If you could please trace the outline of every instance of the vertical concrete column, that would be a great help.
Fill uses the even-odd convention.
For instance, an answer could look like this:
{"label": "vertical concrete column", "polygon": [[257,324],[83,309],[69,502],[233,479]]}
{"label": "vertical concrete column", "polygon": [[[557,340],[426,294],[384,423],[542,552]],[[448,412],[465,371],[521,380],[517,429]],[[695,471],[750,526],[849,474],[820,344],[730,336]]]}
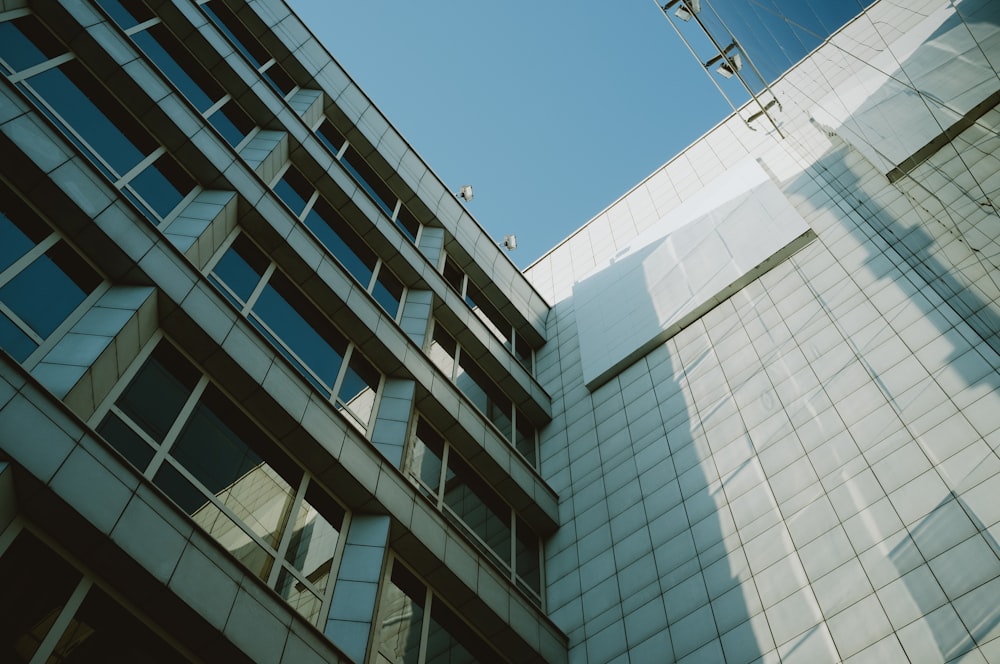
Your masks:
{"label": "vertical concrete column", "polygon": [[422,226],[419,240],[417,244],[418,248],[436,268],[440,268],[439,263],[443,252],[444,234],[444,229],[430,226]]}
{"label": "vertical concrete column", "polygon": [[289,156],[288,138],[287,133],[282,131],[262,129],[255,134],[251,140],[244,145],[240,151],[240,156],[246,161],[247,165],[257,173],[265,183],[270,183],[288,160]]}
{"label": "vertical concrete column", "polygon": [[353,514],[351,520],[324,633],[355,662],[364,661],[369,635],[376,620],[376,602],[379,579],[387,549],[390,517],[382,515]]}
{"label": "vertical concrete column", "polygon": [[415,396],[415,382],[409,379],[387,378],[383,390],[371,439],[376,448],[396,467],[401,467],[408,424]]}
{"label": "vertical concrete column", "polygon": [[400,326],[416,345],[423,348],[432,313],[433,293],[429,291],[411,289],[407,291],[400,320]]}
{"label": "vertical concrete column", "polygon": [[91,415],[157,328],[158,324],[155,289],[148,286],[114,286],[107,291],[85,315],[66,333],[30,372],[45,387],[69,406],[76,414],[85,419]]}

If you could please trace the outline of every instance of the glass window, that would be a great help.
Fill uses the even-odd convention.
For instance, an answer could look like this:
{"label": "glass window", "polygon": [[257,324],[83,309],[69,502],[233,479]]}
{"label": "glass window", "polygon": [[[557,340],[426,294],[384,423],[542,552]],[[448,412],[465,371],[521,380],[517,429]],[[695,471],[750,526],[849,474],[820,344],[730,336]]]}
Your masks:
{"label": "glass window", "polygon": [[[30,96],[37,99],[40,110],[58,125],[69,140],[79,147],[92,163],[122,191],[155,226],[167,216],[194,186],[194,181],[170,155],[162,154],[153,160],[153,152],[163,150],[155,140],[129,112],[75,59],[29,77],[17,85]],[[142,169],[135,169],[145,162]]]}
{"label": "glass window", "polygon": [[112,664],[131,662],[140,662],[152,664],[187,663],[188,659],[181,655],[127,610],[98,588],[92,587],[63,633],[48,660],[49,664],[79,664],[91,662],[101,662]]}
{"label": "glass window", "polygon": [[239,145],[255,126],[253,121],[234,101],[228,101],[208,117],[209,122],[233,148]]}
{"label": "glass window", "polygon": [[202,114],[225,94],[218,83],[210,77],[198,61],[184,47],[162,23],[158,23],[142,31],[132,34],[131,38],[142,51],[160,70],[166,79],[170,81],[191,103]]}
{"label": "glass window", "polygon": [[419,664],[420,647],[426,591],[422,583],[400,564],[394,564],[391,578],[384,591],[378,648],[380,652],[389,657],[392,662],[402,664]]}
{"label": "glass window", "polygon": [[[475,545],[499,564],[500,568],[539,604],[541,591],[539,539],[489,484],[485,482],[449,443],[423,419],[419,418],[414,438],[411,445],[407,465],[408,472],[421,490],[449,520],[467,531]],[[512,562],[512,542],[514,547],[515,558]],[[512,541],[516,521],[516,539]]]}
{"label": "glass window", "polygon": [[301,173],[297,168],[290,167],[281,178],[274,184],[273,189],[278,196],[291,210],[294,216],[299,217],[312,196],[314,188]]}
{"label": "glass window", "polygon": [[382,594],[378,635],[376,645],[380,658],[398,664],[474,664],[478,662],[494,662],[503,660],[469,625],[436,596],[427,592],[426,585],[396,560],[393,564],[393,568]]}
{"label": "glass window", "polygon": [[9,73],[21,71],[42,63],[58,55],[64,54],[67,50],[41,22],[33,15],[27,15],[13,20],[0,22],[0,58],[5,64]]}
{"label": "glass window", "polygon": [[304,219],[304,224],[357,281],[365,287],[370,283],[377,261],[376,255],[356,235],[339,214],[325,199],[320,198],[309,212]]}
{"label": "glass window", "polygon": [[22,530],[0,558],[0,588],[4,589],[0,605],[0,659],[9,662],[29,662],[62,610],[81,578],[81,574],[52,551],[29,532]]}
{"label": "glass window", "polygon": [[26,79],[37,94],[57,115],[59,124],[72,129],[74,139],[78,137],[113,170],[112,177],[116,177],[128,172],[157,146],[145,130],[129,115],[106,95],[100,94],[91,82],[91,76],[78,61],[74,60]]}
{"label": "glass window", "polygon": [[322,624],[321,612],[332,594],[333,564],[346,511],[327,494],[232,401],[206,379],[170,343],[160,342],[103,418],[98,430],[114,447],[249,570],[271,586],[313,624]]}
{"label": "glass window", "polygon": [[447,469],[444,484],[443,503],[488,549],[487,553],[491,553],[509,566],[511,553],[511,508],[505,504],[498,497],[461,458],[454,450],[449,450]]}
{"label": "glass window", "polygon": [[435,323],[432,340],[428,353],[431,360],[482,413],[531,465],[537,467],[536,433],[530,422],[499,389],[486,372],[475,363],[440,325]]}
{"label": "glass window", "polygon": [[96,0],[97,4],[118,24],[124,29],[128,29],[140,23],[155,17],[151,10],[140,0]]}
{"label": "glass window", "polygon": [[315,195],[316,190],[300,171],[293,166],[272,186],[275,193],[317,238],[345,269],[376,301],[393,319],[397,315],[402,297],[404,287],[401,281],[380,261],[375,253],[323,197]]}
{"label": "glass window", "polygon": [[47,224],[6,186],[0,184],[0,240],[4,241],[0,249],[0,261],[5,267],[0,276],[0,346],[21,363],[73,313],[98,286],[101,280],[96,272],[50,230]]}
{"label": "glass window", "polygon": [[379,372],[290,280],[271,266],[265,255],[245,236],[240,234],[213,268],[211,279],[239,308],[247,313],[251,321],[305,378],[328,397],[334,397],[334,403],[363,434],[367,432],[381,380]]}
{"label": "glass window", "polygon": [[502,313],[494,306],[455,262],[451,257],[447,255],[442,272],[444,278],[464,300],[466,304],[477,316],[496,338],[500,340],[526,370],[532,373],[532,361],[531,350],[523,340],[517,337],[512,325],[508,323]]}
{"label": "glass window", "polygon": [[224,254],[213,269],[214,275],[242,302],[247,302],[258,284],[269,264],[267,257],[250,241],[243,235],[238,235],[228,252]]}
{"label": "glass window", "polygon": [[209,18],[230,41],[250,62],[262,75],[279,96],[286,97],[295,86],[294,81],[283,68],[274,62],[265,69],[265,65],[272,59],[270,55],[234,13],[224,3],[216,1],[204,3],[200,6]]}
{"label": "glass window", "polygon": [[329,394],[336,381],[346,350],[347,342],[299,291],[282,275],[276,273],[265,287],[253,307],[254,312],[273,332],[276,336],[287,344],[295,357],[290,357],[311,380],[319,380],[319,387]]}

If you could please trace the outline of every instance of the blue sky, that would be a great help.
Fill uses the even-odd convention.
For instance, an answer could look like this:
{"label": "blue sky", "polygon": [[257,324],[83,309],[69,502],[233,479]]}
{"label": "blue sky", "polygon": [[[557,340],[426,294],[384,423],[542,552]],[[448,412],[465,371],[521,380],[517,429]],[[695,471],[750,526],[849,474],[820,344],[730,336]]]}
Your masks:
{"label": "blue sky", "polygon": [[516,234],[519,246],[509,257],[523,269],[726,116],[730,109],[651,0],[583,0],[575,3],[549,0],[495,2],[354,0],[289,0],[289,4],[450,189],[471,184],[476,195],[466,208],[498,242],[508,233]]}

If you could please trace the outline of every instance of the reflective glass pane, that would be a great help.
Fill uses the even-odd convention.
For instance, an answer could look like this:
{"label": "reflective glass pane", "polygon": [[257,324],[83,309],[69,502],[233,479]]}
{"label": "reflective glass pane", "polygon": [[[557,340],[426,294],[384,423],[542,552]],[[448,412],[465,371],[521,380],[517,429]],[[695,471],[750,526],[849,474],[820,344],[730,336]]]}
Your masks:
{"label": "reflective glass pane", "polygon": [[479,476],[452,449],[449,453],[447,473],[445,479],[444,502],[464,524],[504,562],[509,565],[511,556],[511,510]]}
{"label": "reflective glass pane", "polygon": [[310,484],[294,524],[286,556],[286,560],[305,576],[321,592],[326,588],[341,529],[343,524],[344,512],[340,506],[321,490]]}
{"label": "reflective glass pane", "polygon": [[67,124],[99,155],[121,176],[139,163],[155,146],[144,130],[122,109],[78,62],[74,60],[31,77],[28,82],[40,97],[51,106],[60,117],[60,122]]}
{"label": "reflective glass pane", "polygon": [[68,51],[35,16],[30,15],[9,21],[0,22],[0,56],[13,73],[41,63]]}
{"label": "reflective glass pane", "polygon": [[360,240],[341,217],[322,197],[305,217],[304,223],[347,271],[367,290],[376,261],[375,254],[365,245]]}
{"label": "reflective glass pane", "polygon": [[314,188],[296,168],[290,167],[282,178],[274,184],[273,190],[296,216],[300,215],[309,199],[313,195]]}
{"label": "reflective glass pane", "polygon": [[322,605],[322,600],[305,585],[286,569],[282,568],[280,572],[275,588],[279,595],[309,622],[316,625]]}
{"label": "reflective glass pane", "polygon": [[534,429],[519,410],[517,413],[517,424],[515,434],[515,447],[533,467],[537,464],[536,443],[536,437]]}
{"label": "reflective glass pane", "polygon": [[115,22],[124,29],[130,28],[155,16],[140,0],[97,0],[97,4],[102,7]]}
{"label": "reflective glass pane", "polygon": [[425,586],[397,562],[393,567],[392,576],[383,593],[378,641],[378,651],[395,664],[417,664],[419,660],[420,643],[424,609]]}
{"label": "reflective glass pane", "polygon": [[201,5],[202,9],[210,19],[241,53],[249,59],[257,70],[265,62],[270,59],[266,52],[247,29],[224,3],[216,1]]}
{"label": "reflective glass pane", "polygon": [[538,538],[522,520],[518,518],[516,531],[517,535],[515,543],[516,549],[516,561],[517,575],[525,581],[527,585],[537,593],[540,593],[540,579],[539,546]]}
{"label": "reflective glass pane", "polygon": [[208,77],[198,63],[173,36],[162,23],[153,26],[144,31],[132,35],[133,40],[145,54],[161,71],[166,79],[175,85],[178,89],[198,111],[204,113],[222,94],[221,87]]}
{"label": "reflective glass pane", "polygon": [[403,285],[388,269],[385,265],[381,265],[378,277],[371,294],[380,305],[391,317],[395,318],[398,311],[403,290]]}
{"label": "reflective glass pane", "polygon": [[0,610],[0,659],[6,662],[29,662],[81,578],[81,574],[48,548],[29,532],[22,530],[0,559],[0,586],[2,590]]}
{"label": "reflective glass pane", "polygon": [[251,422],[216,388],[209,385],[171,450],[171,455],[182,465],[257,535],[272,545],[277,545],[292,497],[291,481],[297,483],[302,471],[286,462],[281,468],[289,477],[284,477],[261,457],[265,454],[277,461],[284,460],[284,455],[275,454],[272,446],[256,426]]}
{"label": "reflective glass pane", "polygon": [[[59,243],[24,269],[0,289],[0,299],[8,306],[28,325],[44,339],[86,298],[96,285],[96,275],[88,268],[84,267],[77,273],[64,271],[56,261],[64,262],[68,256],[63,243]],[[74,263],[79,260],[73,255]],[[45,297],[39,297],[43,292]]]}
{"label": "reflective glass pane", "polygon": [[436,598],[432,606],[426,651],[425,664],[475,664],[479,662],[488,662],[501,661],[498,655],[490,649],[480,637],[473,632],[465,622],[442,602]]}
{"label": "reflective glass pane", "polygon": [[[391,217],[394,205],[390,205],[386,199],[389,198],[389,192],[383,192],[384,195],[380,195],[376,190],[372,183],[382,184],[377,179],[377,175],[366,166],[362,166],[363,162],[359,157],[355,156],[354,159],[358,165],[357,169],[354,165],[352,165],[346,155],[340,160],[344,167],[356,182],[369,196],[387,216]],[[365,171],[365,175],[362,174],[361,170]]]}
{"label": "reflective glass pane", "polygon": [[325,119],[317,130],[317,134],[321,141],[325,144],[332,154],[336,155],[341,149],[347,140],[328,119]]}
{"label": "reflective glass pane", "polygon": [[346,341],[284,277],[276,274],[262,292],[253,310],[295,354],[328,386],[333,386],[346,350]]}
{"label": "reflective glass pane", "polygon": [[208,117],[208,121],[223,137],[231,146],[236,147],[246,136],[254,126],[253,122],[234,102],[230,101]]}
{"label": "reflective glass pane", "polygon": [[454,358],[456,350],[456,346],[454,341],[440,326],[436,324],[434,330],[433,340],[429,351],[430,360],[450,379],[454,371]]}
{"label": "reflective glass pane", "polygon": [[198,377],[193,367],[168,343],[160,343],[116,403],[119,408],[157,442],[162,442],[190,394]]}
{"label": "reflective glass pane", "polygon": [[183,172],[171,156],[165,154],[137,174],[128,183],[149,207],[162,219],[166,217],[181,201],[186,194],[193,188],[194,183],[187,174]]}
{"label": "reflective glass pane", "polygon": [[112,413],[108,415],[98,428],[98,432],[120,453],[131,463],[141,471],[145,470],[154,455],[154,451],[132,428],[127,425],[117,416]]}
{"label": "reflective glass pane", "polygon": [[97,662],[109,664],[124,664],[128,662],[140,662],[152,664],[182,663],[188,661],[138,619],[98,588],[94,587],[89,590],[86,597],[67,627],[47,662],[51,664],[77,664]]}
{"label": "reflective glass pane", "polygon": [[373,411],[375,398],[380,380],[380,376],[377,371],[360,353],[354,350],[350,363],[343,378],[338,397],[340,401],[356,416],[363,425],[367,425]]}
{"label": "reflective glass pane", "polygon": [[243,564],[261,579],[266,579],[270,571],[273,560],[241,527],[209,500],[201,490],[189,481],[176,469],[165,462],[154,477],[154,483],[185,511],[189,514],[196,523],[206,531]]}
{"label": "reflective glass pane", "polygon": [[444,443],[442,439],[422,418],[418,424],[416,436],[411,457],[410,466],[411,470],[426,487],[436,496],[440,488],[442,459]]}
{"label": "reflective glass pane", "polygon": [[37,348],[37,344],[24,332],[5,315],[0,312],[0,347],[18,362],[23,362]]}
{"label": "reflective glass pane", "polygon": [[240,236],[214,267],[213,272],[244,302],[248,299],[258,283],[268,265],[268,261],[258,248],[244,237]]}
{"label": "reflective glass pane", "polygon": [[401,207],[397,214],[395,224],[411,242],[415,243],[420,224],[406,209],[405,207]]}

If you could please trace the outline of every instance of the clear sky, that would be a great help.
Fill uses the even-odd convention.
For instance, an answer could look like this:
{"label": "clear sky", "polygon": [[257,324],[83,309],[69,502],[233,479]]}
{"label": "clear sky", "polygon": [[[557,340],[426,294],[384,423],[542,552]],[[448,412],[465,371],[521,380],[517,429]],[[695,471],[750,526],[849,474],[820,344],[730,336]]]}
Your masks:
{"label": "clear sky", "polygon": [[728,115],[729,108],[652,0],[518,0],[496,1],[429,0],[410,2],[383,0],[288,0],[290,5],[452,192],[467,184],[474,186],[474,199],[465,205],[471,214],[499,243],[508,232],[517,235],[518,247],[509,257],[523,269]]}

